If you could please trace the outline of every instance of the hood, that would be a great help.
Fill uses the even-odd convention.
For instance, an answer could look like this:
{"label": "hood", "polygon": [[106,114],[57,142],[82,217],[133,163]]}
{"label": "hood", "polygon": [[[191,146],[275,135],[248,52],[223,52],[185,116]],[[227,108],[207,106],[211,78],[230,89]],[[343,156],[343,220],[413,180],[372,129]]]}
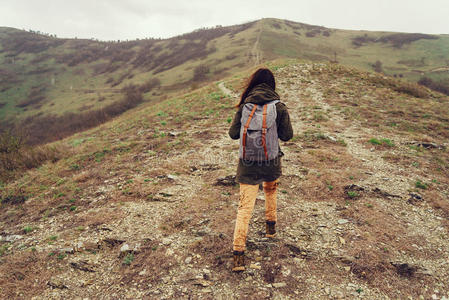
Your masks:
{"label": "hood", "polygon": [[263,84],[256,85],[249,93],[244,102],[245,103],[263,104],[274,100],[280,100],[280,98],[278,94],[267,84],[265,83],[261,83]]}

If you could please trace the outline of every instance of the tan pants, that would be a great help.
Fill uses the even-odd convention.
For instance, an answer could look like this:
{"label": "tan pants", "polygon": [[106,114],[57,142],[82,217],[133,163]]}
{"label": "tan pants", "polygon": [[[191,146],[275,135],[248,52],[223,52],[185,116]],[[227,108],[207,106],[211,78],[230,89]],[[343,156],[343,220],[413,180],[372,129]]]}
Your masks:
{"label": "tan pants", "polygon": [[[249,223],[257,196],[259,187],[259,185],[254,185],[244,184],[240,183],[240,195],[237,216],[234,233],[233,251],[245,251],[248,228]],[[277,219],[276,209],[277,205],[277,197],[276,190],[278,181],[276,179],[275,181],[263,183],[263,188],[265,195],[265,217],[266,221],[276,221]]]}

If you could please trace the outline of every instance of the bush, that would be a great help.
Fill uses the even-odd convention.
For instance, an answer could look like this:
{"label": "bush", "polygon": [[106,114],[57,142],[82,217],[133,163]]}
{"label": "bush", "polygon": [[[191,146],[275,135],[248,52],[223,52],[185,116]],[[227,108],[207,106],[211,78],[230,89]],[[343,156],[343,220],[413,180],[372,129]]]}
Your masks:
{"label": "bush", "polygon": [[62,152],[60,148],[47,146],[31,147],[27,145],[25,136],[21,133],[10,130],[0,133],[0,181],[6,181],[13,178],[22,171],[40,166],[42,164],[47,161],[58,161],[62,156]]}
{"label": "bush", "polygon": [[[142,86],[133,85],[129,85],[122,88],[123,98],[116,102],[99,109],[87,111],[80,113],[66,113],[62,115],[33,116],[26,119],[17,127],[23,128],[23,132],[26,132],[26,144],[31,145],[43,144],[61,139],[71,135],[76,132],[82,131],[99,125],[128,110],[135,107],[143,101],[142,90]],[[0,127],[7,128],[10,124],[2,123]]]}
{"label": "bush", "polygon": [[203,81],[207,79],[207,74],[208,74],[210,70],[209,67],[203,64],[203,65],[196,66],[194,70],[193,81]]}
{"label": "bush", "polygon": [[378,73],[383,73],[382,62],[378,60],[373,64],[372,63],[373,70]]}
{"label": "bush", "polygon": [[435,91],[442,93],[446,95],[449,95],[449,82],[444,82],[442,81],[438,82],[434,82],[431,78],[427,77],[422,77],[418,82],[419,85],[425,86]]}

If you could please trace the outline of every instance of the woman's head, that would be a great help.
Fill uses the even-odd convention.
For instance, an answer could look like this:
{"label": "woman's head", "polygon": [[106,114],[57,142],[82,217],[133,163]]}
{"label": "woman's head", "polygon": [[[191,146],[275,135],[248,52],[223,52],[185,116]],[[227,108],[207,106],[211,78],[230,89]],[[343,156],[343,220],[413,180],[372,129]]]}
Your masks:
{"label": "woman's head", "polygon": [[275,79],[273,74],[269,69],[265,68],[259,68],[258,70],[254,72],[248,80],[248,81],[242,94],[239,103],[235,106],[239,107],[242,104],[248,95],[251,90],[252,89],[259,84],[265,83],[269,86],[270,86],[274,91],[276,86],[275,81]]}

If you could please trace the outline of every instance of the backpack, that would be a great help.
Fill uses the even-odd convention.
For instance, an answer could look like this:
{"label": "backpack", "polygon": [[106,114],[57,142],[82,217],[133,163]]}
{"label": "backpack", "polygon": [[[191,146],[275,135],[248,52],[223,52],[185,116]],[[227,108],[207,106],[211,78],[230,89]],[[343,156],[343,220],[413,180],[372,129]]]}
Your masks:
{"label": "backpack", "polygon": [[246,103],[243,107],[242,111],[240,135],[240,141],[239,158],[241,159],[253,161],[267,161],[276,158],[279,154],[279,145],[276,120],[277,114],[275,104],[281,101],[275,100],[262,105],[258,105],[253,103]]}

